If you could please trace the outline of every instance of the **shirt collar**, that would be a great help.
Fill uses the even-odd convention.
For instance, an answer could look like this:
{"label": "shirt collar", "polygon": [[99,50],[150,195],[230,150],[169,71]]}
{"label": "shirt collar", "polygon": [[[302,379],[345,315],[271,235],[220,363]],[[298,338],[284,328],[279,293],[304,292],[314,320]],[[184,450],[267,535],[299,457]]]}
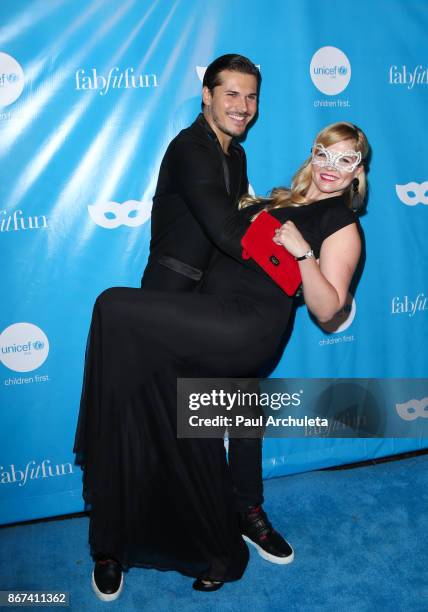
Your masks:
{"label": "shirt collar", "polygon": [[[210,138],[216,142],[221,149],[221,146],[217,136],[207,121],[203,113],[200,113],[196,119],[195,123],[199,124],[208,134]],[[230,144],[230,148],[237,149],[239,150],[240,146],[236,139],[233,136]]]}

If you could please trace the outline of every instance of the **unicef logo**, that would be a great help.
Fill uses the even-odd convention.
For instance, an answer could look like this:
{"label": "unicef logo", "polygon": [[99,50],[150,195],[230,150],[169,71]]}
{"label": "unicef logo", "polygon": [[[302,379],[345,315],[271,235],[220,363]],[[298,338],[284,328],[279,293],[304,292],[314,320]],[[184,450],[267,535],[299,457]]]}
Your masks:
{"label": "unicef logo", "polygon": [[24,77],[24,73],[19,63],[11,56],[3,52],[0,52],[0,106],[8,106],[17,100],[23,91],[25,81]]}
{"label": "unicef logo", "polygon": [[329,321],[325,323],[319,323],[320,327],[325,331],[329,333],[340,333],[344,331],[351,326],[356,314],[356,303],[352,295],[353,294],[348,293],[347,299],[345,304],[343,308]]}
{"label": "unicef logo", "polygon": [[88,211],[93,221],[98,225],[106,229],[115,229],[123,225],[134,227],[140,226],[150,218],[152,205],[152,201],[145,201],[129,200],[122,203],[112,201],[106,202],[101,202],[88,206]]}
{"label": "unicef logo", "polygon": [[415,206],[419,204],[428,205],[428,180],[420,184],[416,182],[410,182],[404,185],[396,185],[396,193],[402,203],[408,206]]}
{"label": "unicef logo", "polygon": [[3,365],[11,370],[19,372],[28,372],[37,369],[44,363],[48,356],[49,352],[49,342],[45,333],[37,326],[30,323],[23,322],[13,324],[7,327],[2,333],[0,339],[0,357]]}
{"label": "unicef logo", "polygon": [[327,95],[336,95],[344,91],[350,82],[351,74],[351,66],[347,57],[340,49],[330,46],[326,46],[319,49],[313,56],[310,65],[310,75],[313,83],[318,90]]}

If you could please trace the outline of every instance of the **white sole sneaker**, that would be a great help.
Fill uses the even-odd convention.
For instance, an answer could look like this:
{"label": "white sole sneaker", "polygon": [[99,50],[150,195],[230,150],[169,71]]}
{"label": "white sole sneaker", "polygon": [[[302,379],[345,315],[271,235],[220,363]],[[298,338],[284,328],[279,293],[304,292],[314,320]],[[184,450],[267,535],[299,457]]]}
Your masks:
{"label": "white sole sneaker", "polygon": [[259,555],[264,559],[272,563],[277,564],[288,564],[294,561],[294,552],[292,548],[292,554],[287,557],[279,557],[271,554],[267,552],[257,544],[245,535],[242,535],[243,539],[248,543],[255,547]]}
{"label": "white sole sneaker", "polygon": [[99,590],[96,584],[94,576],[94,570],[92,573],[92,582],[91,580],[93,590],[96,596],[101,600],[105,602],[113,601],[117,599],[120,595],[122,591],[124,582],[123,572],[122,572],[120,584],[118,589],[115,593],[109,594],[104,593]]}

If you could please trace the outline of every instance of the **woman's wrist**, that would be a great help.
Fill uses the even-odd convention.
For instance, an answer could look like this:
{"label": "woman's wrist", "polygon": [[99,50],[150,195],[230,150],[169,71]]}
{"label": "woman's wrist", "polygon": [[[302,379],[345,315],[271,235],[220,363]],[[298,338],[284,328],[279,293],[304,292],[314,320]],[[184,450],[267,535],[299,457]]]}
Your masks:
{"label": "woman's wrist", "polygon": [[294,257],[298,260],[300,260],[300,258],[305,258],[306,254],[312,251],[311,246],[306,242],[305,242],[295,250]]}
{"label": "woman's wrist", "polygon": [[315,256],[313,251],[312,249],[308,249],[303,255],[295,257],[295,259],[299,262],[305,261],[311,259],[315,260]]}

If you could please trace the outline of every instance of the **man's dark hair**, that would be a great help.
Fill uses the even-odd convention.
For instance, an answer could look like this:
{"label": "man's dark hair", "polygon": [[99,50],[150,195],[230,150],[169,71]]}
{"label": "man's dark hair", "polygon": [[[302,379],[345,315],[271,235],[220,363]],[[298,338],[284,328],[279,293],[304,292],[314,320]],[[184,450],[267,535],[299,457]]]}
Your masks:
{"label": "man's dark hair", "polygon": [[207,68],[203,80],[203,87],[207,87],[211,92],[217,86],[221,84],[220,72],[227,70],[252,75],[256,77],[257,81],[257,90],[259,90],[261,82],[261,74],[256,65],[247,58],[238,54],[225,54],[214,60]]}

